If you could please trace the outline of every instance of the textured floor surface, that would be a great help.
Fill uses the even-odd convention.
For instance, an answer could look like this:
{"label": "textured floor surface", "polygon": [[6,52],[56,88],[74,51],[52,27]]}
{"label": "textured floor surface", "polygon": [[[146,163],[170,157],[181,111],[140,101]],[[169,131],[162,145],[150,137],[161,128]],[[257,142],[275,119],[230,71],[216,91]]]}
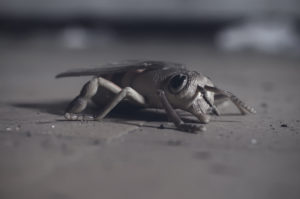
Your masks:
{"label": "textured floor surface", "polygon": [[[1,39],[0,57],[0,198],[47,198],[51,199],[114,198],[173,199],[178,198],[233,198],[254,199],[265,198],[279,199],[283,198],[300,199],[300,98],[299,89],[300,59],[295,57],[258,55],[253,53],[225,53],[197,43],[127,42],[110,44],[106,43],[99,47],[77,50],[63,48],[56,43],[39,41],[33,42],[8,42]],[[80,88],[89,78],[54,79],[55,74],[68,69],[99,65],[106,62],[126,59],[150,59],[175,61],[190,64],[191,68],[209,76],[220,87],[231,91],[257,109],[257,115],[240,116],[234,107],[224,108],[222,117],[213,117],[205,132],[196,135],[183,133],[174,129],[162,112],[148,111],[133,113],[120,113],[109,117],[102,122],[67,122],[63,120],[62,113],[68,102],[79,92]],[[171,127],[166,129],[157,128],[163,123]]]}

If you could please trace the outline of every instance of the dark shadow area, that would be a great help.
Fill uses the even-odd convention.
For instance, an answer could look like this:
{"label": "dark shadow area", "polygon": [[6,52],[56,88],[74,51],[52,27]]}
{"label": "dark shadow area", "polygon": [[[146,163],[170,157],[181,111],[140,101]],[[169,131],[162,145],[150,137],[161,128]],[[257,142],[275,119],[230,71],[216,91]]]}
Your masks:
{"label": "dark shadow area", "polygon": [[[150,109],[142,109],[130,104],[126,103],[121,103],[114,109],[108,114],[107,118],[115,119],[128,120],[149,121],[156,122],[161,121],[163,122],[168,121],[167,117],[162,110]],[[60,116],[64,115],[64,111],[70,102],[66,100],[66,101],[49,102],[15,103],[9,104],[14,107],[30,109],[35,110],[42,112]],[[94,115],[101,112],[102,108],[94,105],[90,104],[86,109],[83,114],[86,115]]]}
{"label": "dark shadow area", "polygon": [[[120,123],[124,122],[124,120],[128,121],[133,120],[137,121],[156,122],[169,122],[167,116],[163,110],[159,109],[147,109],[141,108],[129,103],[121,103],[114,109],[108,114],[107,118],[113,121]],[[66,100],[65,101],[49,102],[15,103],[10,104],[11,106],[21,108],[29,109],[39,111],[43,113],[46,113],[60,116],[64,116],[64,111],[70,102]],[[191,123],[199,123],[197,119],[193,117],[190,113],[178,110],[177,112],[181,117],[184,122]],[[102,110],[102,107],[98,107],[93,104],[89,104],[89,105],[84,112],[83,115],[89,116],[96,115]],[[241,113],[222,113],[221,116],[241,116]],[[238,122],[233,120],[219,120],[213,117],[211,121],[218,122]],[[61,121],[68,121],[66,120],[58,120]]]}

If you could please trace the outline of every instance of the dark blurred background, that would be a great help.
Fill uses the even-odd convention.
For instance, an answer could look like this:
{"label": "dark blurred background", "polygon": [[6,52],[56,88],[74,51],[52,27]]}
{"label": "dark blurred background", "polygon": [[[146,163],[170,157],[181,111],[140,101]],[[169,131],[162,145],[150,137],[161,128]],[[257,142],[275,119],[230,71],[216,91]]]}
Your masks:
{"label": "dark blurred background", "polygon": [[225,51],[252,50],[265,53],[281,53],[299,55],[299,43],[300,0],[226,0],[222,1],[210,0],[84,0],[54,0],[50,1],[28,0],[0,0],[0,34],[3,45],[8,39],[20,42],[29,41],[50,41],[67,48],[78,49],[84,49],[99,45],[108,45],[115,42],[130,41],[147,41],[156,40],[176,42],[193,42],[197,41],[202,44],[206,44],[214,46]]}

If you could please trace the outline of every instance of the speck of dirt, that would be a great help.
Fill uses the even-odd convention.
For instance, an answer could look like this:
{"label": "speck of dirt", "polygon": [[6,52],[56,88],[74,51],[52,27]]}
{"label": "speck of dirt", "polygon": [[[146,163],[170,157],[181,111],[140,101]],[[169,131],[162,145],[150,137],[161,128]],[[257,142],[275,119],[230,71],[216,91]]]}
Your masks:
{"label": "speck of dirt", "polygon": [[93,140],[92,144],[95,145],[100,145],[101,143],[102,142],[98,139],[94,139],[96,140]]}
{"label": "speck of dirt", "polygon": [[33,134],[29,131],[28,131],[26,132],[25,133],[26,137],[31,137],[32,135]]}
{"label": "speck of dirt", "polygon": [[21,125],[17,125],[15,128],[17,132],[18,131],[21,129]]}
{"label": "speck of dirt", "polygon": [[267,108],[268,106],[268,104],[264,102],[262,103],[261,104],[262,109],[263,108]]}
{"label": "speck of dirt", "polygon": [[280,124],[282,125],[280,126],[285,128],[289,126],[286,124]]}

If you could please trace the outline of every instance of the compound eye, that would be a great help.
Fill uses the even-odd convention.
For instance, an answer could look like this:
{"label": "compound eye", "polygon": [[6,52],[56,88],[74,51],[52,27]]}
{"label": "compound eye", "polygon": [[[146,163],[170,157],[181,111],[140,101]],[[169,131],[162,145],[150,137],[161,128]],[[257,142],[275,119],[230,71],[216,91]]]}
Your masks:
{"label": "compound eye", "polygon": [[173,76],[169,82],[169,88],[172,93],[177,93],[179,92],[186,86],[187,82],[187,76],[183,74],[179,74],[174,76]]}

